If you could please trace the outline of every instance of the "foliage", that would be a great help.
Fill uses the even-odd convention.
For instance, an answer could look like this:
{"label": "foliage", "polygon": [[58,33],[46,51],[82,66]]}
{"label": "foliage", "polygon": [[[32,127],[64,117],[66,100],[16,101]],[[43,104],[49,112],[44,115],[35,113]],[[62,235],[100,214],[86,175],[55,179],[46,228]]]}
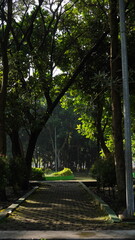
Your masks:
{"label": "foliage", "polygon": [[10,170],[10,185],[12,185],[15,191],[16,191],[21,188],[22,188],[23,182],[23,180],[25,176],[26,172],[26,168],[24,159],[20,157],[15,157],[17,158],[10,158],[9,162]]}
{"label": "foliage", "polygon": [[[29,168],[37,138],[60,99],[73,81],[69,80],[78,65],[81,60],[80,55],[76,64],[72,64],[75,54],[77,41],[82,48],[83,43],[83,39],[82,35],[85,33],[88,50],[92,45],[88,46],[90,41],[88,37],[87,24],[85,28],[84,20],[85,16],[81,18],[78,16],[83,16],[79,10],[79,6],[75,6],[75,2],[67,2],[63,5],[63,1],[58,2],[54,1],[46,1],[46,4],[44,1],[34,2],[28,1],[28,5],[21,6],[22,11],[20,14],[20,1],[17,1],[15,10],[13,7],[13,16],[12,27],[9,40],[10,44],[9,59],[9,77],[7,93],[8,92],[6,114],[6,127],[8,134],[12,134],[15,128],[20,134],[20,129],[24,128],[27,132],[29,137],[28,148],[26,149],[25,160]],[[54,70],[57,69],[63,70],[66,74],[62,72],[62,74],[54,75]],[[84,51],[82,56],[86,55]],[[87,20],[90,18],[86,16]],[[33,2],[33,7],[31,6]]]}
{"label": "foliage", "polygon": [[32,168],[31,176],[31,180],[43,180],[44,170],[41,168]]}
{"label": "foliage", "polygon": [[[54,171],[54,160],[57,156],[58,164],[58,171],[64,167],[70,168],[73,172],[77,168],[81,169],[84,165],[88,171],[90,167],[97,152],[96,149],[97,147],[95,143],[81,135],[75,129],[78,122],[76,113],[74,112],[72,106],[66,110],[62,108],[58,105],[53,112],[45,127],[39,137],[37,143],[36,148],[34,153],[34,157],[38,159],[39,157],[43,158],[42,163],[45,168],[50,168]],[[40,167],[40,165],[37,166]]]}
{"label": "foliage", "polygon": [[90,171],[93,177],[97,179],[98,185],[100,187],[114,187],[116,185],[116,181],[115,166],[113,158],[111,157],[112,158],[104,159],[100,159],[96,160],[92,167],[91,167]]}
{"label": "foliage", "polygon": [[61,102],[62,107],[66,109],[72,106],[76,115],[78,118],[78,122],[76,128],[78,132],[78,133],[95,142],[99,142],[100,144],[99,152],[103,155],[103,151],[101,142],[103,142],[103,138],[105,144],[112,153],[114,149],[112,138],[112,129],[111,124],[112,120],[111,115],[111,100],[108,93],[108,89],[106,92],[101,91],[100,93],[96,92],[96,87],[95,89],[92,93],[88,91],[88,86],[87,89],[83,89],[83,91],[80,89],[73,89],[68,92],[64,97]]}
{"label": "foliage", "polygon": [[66,168],[64,168],[64,169],[58,172],[53,173],[52,175],[57,176],[69,176],[73,174],[74,173],[70,170],[72,169]]}
{"label": "foliage", "polygon": [[6,189],[4,188],[8,185],[6,184],[9,184],[9,176],[10,172],[9,169],[9,165],[8,158],[6,156],[2,155],[0,155],[0,191],[4,189]]}
{"label": "foliage", "polygon": [[50,168],[46,168],[44,171],[45,174],[52,174],[52,170]]}

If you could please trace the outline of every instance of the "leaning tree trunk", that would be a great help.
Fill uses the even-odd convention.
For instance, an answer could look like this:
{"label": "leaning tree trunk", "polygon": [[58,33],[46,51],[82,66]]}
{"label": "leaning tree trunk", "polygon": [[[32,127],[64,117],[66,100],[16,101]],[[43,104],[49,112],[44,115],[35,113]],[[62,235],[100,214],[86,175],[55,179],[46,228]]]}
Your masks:
{"label": "leaning tree trunk", "polygon": [[25,172],[24,176],[23,177],[22,189],[28,189],[29,185],[29,182],[31,173],[31,169],[32,159],[36,144],[38,137],[42,129],[43,128],[38,128],[40,129],[33,130],[30,135],[29,137],[29,141],[26,154],[24,166],[26,171]]}
{"label": "leaning tree trunk", "polygon": [[117,1],[110,0],[110,27],[111,41],[110,48],[111,52],[110,57],[110,65],[111,75],[112,87],[111,91],[112,97],[112,109],[113,125],[113,129],[114,141],[115,151],[114,155],[115,155],[116,176],[118,189],[119,201],[125,206],[125,177],[125,164],[124,157],[123,144],[122,123],[122,118],[121,97],[121,89],[119,81],[120,77],[120,73],[119,75],[120,70],[118,45],[118,29],[117,8]]}

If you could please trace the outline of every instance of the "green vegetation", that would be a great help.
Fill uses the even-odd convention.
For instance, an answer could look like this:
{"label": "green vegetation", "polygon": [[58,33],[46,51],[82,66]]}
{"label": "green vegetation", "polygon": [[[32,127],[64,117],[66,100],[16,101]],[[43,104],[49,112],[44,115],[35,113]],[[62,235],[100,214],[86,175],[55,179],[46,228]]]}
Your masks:
{"label": "green vegetation", "polygon": [[31,176],[31,180],[43,180],[44,178],[44,170],[41,168],[32,168]]}
{"label": "green vegetation", "polygon": [[[78,123],[77,117],[72,108],[66,110],[62,108],[59,104],[55,109],[42,132],[39,137],[36,146],[33,159],[33,166],[38,167],[42,166],[46,169],[51,169],[51,171],[56,171],[58,169],[62,169],[62,167],[70,168],[73,172],[79,170],[89,171],[90,166],[96,157],[97,151],[97,147],[96,143],[90,139],[84,137],[86,136],[82,136],[76,131],[76,127]],[[57,169],[55,168],[54,161],[54,157],[57,162]]]}
{"label": "green vegetation", "polygon": [[64,169],[58,172],[56,172],[49,174],[45,174],[45,179],[48,180],[73,180],[74,179],[74,175],[72,171],[70,171],[72,170],[68,168],[64,168]]}
{"label": "green vegetation", "polygon": [[66,168],[65,168],[62,170],[58,172],[53,172],[49,169],[44,170],[43,168],[32,168],[31,176],[31,180],[38,180],[36,181],[40,180],[38,181],[43,180],[70,180],[74,179],[74,175],[72,171],[70,170],[72,169]]}
{"label": "green vegetation", "polygon": [[46,168],[44,171],[45,174],[48,175],[53,173],[53,172],[50,168]]}
{"label": "green vegetation", "polygon": [[8,159],[4,157],[6,156],[0,155],[0,200],[6,200],[6,195],[5,188],[9,183],[9,172],[10,174],[9,168],[9,164],[7,160]]}
{"label": "green vegetation", "polygon": [[67,168],[64,168],[64,169],[58,172],[53,173],[50,175],[55,176],[68,176],[73,175],[73,171],[72,173],[71,169]]}
{"label": "green vegetation", "polygon": [[109,187],[114,188],[116,184],[116,178],[115,169],[115,165],[113,159],[113,158],[109,159],[102,159],[95,161],[95,162],[91,168],[90,171],[94,179],[95,178],[97,180],[97,184],[99,188],[102,187],[102,188],[107,187]]}

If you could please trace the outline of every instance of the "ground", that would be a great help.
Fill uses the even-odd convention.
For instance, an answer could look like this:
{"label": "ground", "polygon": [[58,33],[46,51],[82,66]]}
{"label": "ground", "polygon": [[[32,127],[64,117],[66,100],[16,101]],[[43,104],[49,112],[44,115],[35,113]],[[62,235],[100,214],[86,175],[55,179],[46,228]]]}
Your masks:
{"label": "ground", "polygon": [[[107,188],[101,191],[97,191],[97,190],[96,186],[89,186],[91,190],[103,199],[118,215],[121,211],[121,207],[122,206],[118,205],[117,198],[117,194],[115,195],[114,196],[112,191],[109,192],[109,188],[108,190]],[[0,206],[2,211],[3,208],[5,208],[11,204],[11,203],[15,202],[18,198],[24,194],[21,192],[18,193],[18,195],[14,194],[11,190],[11,194],[9,196],[8,201],[2,203],[1,201]],[[126,222],[116,225],[118,224],[115,224],[109,225],[110,229],[117,229],[119,226],[119,229],[134,229],[135,223],[135,222],[125,223]],[[89,178],[88,176],[86,177],[82,177],[82,180],[85,182],[87,182]],[[77,213],[80,213],[80,209],[81,209],[80,206],[78,211],[77,209]],[[101,223],[99,228],[102,229]],[[81,180],[80,177],[79,175],[78,180]],[[80,205],[82,206],[82,207],[86,205],[84,204]],[[76,203],[78,202],[78,198],[77,197]],[[60,229],[61,227],[61,222],[60,224]],[[103,230],[105,226],[106,228],[106,224],[103,228]],[[94,224],[94,228],[95,230],[95,226]],[[52,217],[51,215],[50,220]],[[70,205],[70,206],[74,207],[71,205]],[[82,215],[83,213],[83,212],[81,213]],[[97,226],[98,228],[99,226],[99,225]],[[73,193],[75,192],[74,190]],[[73,212],[73,207],[72,210]],[[88,225],[89,227],[89,222]],[[86,212],[88,212],[87,210]],[[61,186],[62,188],[62,185]],[[54,191],[53,192],[54,194]],[[20,196],[19,195],[20,193]],[[97,208],[96,209],[97,211]],[[95,210],[94,211],[95,213]],[[72,216],[72,213],[71,214]],[[62,217],[62,214],[61,215]],[[85,224],[86,226],[86,223]],[[56,228],[56,225],[55,226]],[[66,228],[66,225],[65,226]],[[79,227],[80,229],[80,226]]]}

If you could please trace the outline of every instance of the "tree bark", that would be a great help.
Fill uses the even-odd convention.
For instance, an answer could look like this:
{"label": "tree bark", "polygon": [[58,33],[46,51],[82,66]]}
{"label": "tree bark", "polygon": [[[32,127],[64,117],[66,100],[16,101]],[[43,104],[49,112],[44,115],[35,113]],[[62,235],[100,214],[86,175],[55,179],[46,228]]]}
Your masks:
{"label": "tree bark", "polygon": [[125,164],[124,157],[123,144],[122,123],[122,118],[121,97],[121,90],[118,81],[120,79],[119,72],[120,70],[118,45],[118,29],[117,8],[117,1],[110,0],[110,32],[111,36],[110,53],[110,62],[111,78],[112,86],[111,90],[112,100],[112,115],[113,121],[112,119],[113,129],[114,143],[115,149],[114,158],[115,156],[116,175],[119,197],[119,201],[125,206],[126,193],[125,192]]}
{"label": "tree bark", "polygon": [[104,137],[104,133],[102,127],[101,120],[102,122],[102,118],[103,108],[102,101],[99,97],[97,100],[97,106],[98,110],[97,115],[97,119],[96,117],[97,121],[96,126],[98,134],[98,139],[100,143],[100,147],[101,147],[104,153],[106,158],[109,158],[111,155],[111,153],[106,145]]}
{"label": "tree bark", "polygon": [[[7,91],[8,75],[9,71],[8,60],[8,43],[10,30],[11,26],[12,14],[12,0],[9,0],[7,3],[8,14],[7,15],[7,24],[5,28],[4,24],[2,19],[2,25],[3,23],[2,30],[0,39],[1,49],[2,60],[3,70],[3,79],[1,84],[0,101],[0,153],[6,155],[6,142],[5,123],[5,115],[6,99]],[[5,8],[4,4],[5,4],[3,0],[3,6],[1,3],[1,15],[4,11],[4,7]]]}
{"label": "tree bark", "polygon": [[26,169],[23,182],[22,187],[22,189],[28,189],[29,186],[29,182],[31,173],[31,169],[32,159],[36,144],[38,137],[42,129],[43,128],[38,128],[40,129],[33,130],[30,135],[29,137],[29,141],[27,150],[25,160],[24,167],[26,167]]}
{"label": "tree bark", "polygon": [[0,153],[4,155],[6,155],[6,141],[5,126],[5,113],[4,109],[5,109],[3,102],[3,98],[4,98],[2,93],[0,93]]}
{"label": "tree bark", "polygon": [[5,115],[6,99],[7,89],[8,75],[9,69],[8,64],[7,47],[6,48],[5,43],[2,42],[1,46],[2,48],[2,56],[3,72],[3,79],[1,88],[0,99],[0,153],[4,154],[5,156],[6,154],[6,141],[5,124]]}
{"label": "tree bark", "polygon": [[12,152],[13,158],[21,157],[22,159],[24,156],[24,155],[21,142],[19,136],[18,130],[14,130],[16,129],[12,130],[13,131],[9,134],[12,144]]}

